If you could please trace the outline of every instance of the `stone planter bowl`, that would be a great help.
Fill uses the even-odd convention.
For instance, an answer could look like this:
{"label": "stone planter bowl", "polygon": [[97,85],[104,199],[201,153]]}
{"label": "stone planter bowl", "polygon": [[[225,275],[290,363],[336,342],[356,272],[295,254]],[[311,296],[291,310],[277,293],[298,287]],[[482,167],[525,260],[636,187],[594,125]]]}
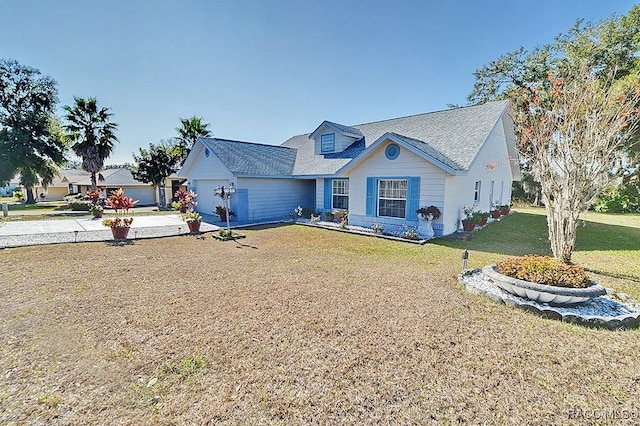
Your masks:
{"label": "stone planter bowl", "polygon": [[545,303],[558,306],[567,305],[573,305],[583,303],[589,300],[606,294],[606,289],[600,284],[593,282],[589,287],[583,288],[574,288],[545,285],[512,278],[501,274],[497,270],[496,265],[492,264],[484,267],[482,273],[500,288],[514,295],[541,303]]}

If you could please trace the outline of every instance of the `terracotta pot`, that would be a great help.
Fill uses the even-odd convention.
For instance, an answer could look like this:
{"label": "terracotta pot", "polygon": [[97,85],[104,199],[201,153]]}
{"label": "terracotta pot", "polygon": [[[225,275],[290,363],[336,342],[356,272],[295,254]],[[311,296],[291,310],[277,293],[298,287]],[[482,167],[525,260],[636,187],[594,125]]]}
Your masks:
{"label": "terracotta pot", "polygon": [[508,207],[504,208],[501,208],[500,213],[505,216],[509,214],[510,210],[510,208]]}
{"label": "terracotta pot", "polygon": [[462,220],[463,230],[467,232],[470,232],[474,230],[476,225],[475,222],[472,221],[467,219],[463,219],[465,220]]}
{"label": "terracotta pot", "polygon": [[111,227],[113,238],[116,239],[126,239],[128,235],[130,227],[113,227],[112,229]]}
{"label": "terracotta pot", "polygon": [[189,228],[190,232],[199,232],[201,224],[201,221],[188,221],[187,224]]}
{"label": "terracotta pot", "polygon": [[103,211],[99,211],[93,214],[94,219],[95,218],[102,218],[103,216]]}
{"label": "terracotta pot", "polygon": [[187,207],[180,207],[179,211],[181,212],[179,213],[186,213],[187,211]]}
{"label": "terracotta pot", "polygon": [[496,219],[500,218],[501,214],[501,211],[499,210],[493,210],[489,213],[491,213],[491,217],[494,219]]}
{"label": "terracotta pot", "polygon": [[480,224],[481,226],[485,226],[487,224],[488,218],[486,217],[482,217]]}

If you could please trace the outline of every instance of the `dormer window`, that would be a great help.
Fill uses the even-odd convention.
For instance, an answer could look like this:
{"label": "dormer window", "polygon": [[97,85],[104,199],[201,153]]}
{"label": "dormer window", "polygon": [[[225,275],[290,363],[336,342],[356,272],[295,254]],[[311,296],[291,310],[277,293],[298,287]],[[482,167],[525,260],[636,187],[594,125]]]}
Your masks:
{"label": "dormer window", "polygon": [[321,152],[324,153],[331,153],[335,151],[335,135],[336,134],[333,133],[329,134],[325,134],[321,135]]}

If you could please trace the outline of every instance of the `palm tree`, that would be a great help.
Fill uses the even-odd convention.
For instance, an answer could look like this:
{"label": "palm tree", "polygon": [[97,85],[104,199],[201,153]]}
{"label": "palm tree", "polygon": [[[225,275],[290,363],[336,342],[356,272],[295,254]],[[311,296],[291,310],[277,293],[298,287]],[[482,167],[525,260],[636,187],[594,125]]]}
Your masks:
{"label": "palm tree", "polygon": [[175,148],[180,164],[182,164],[193,147],[198,137],[207,137],[212,136],[212,132],[207,129],[210,123],[203,123],[202,118],[194,116],[188,119],[180,118],[181,123],[181,127],[176,128],[178,135],[177,139],[178,143]]}
{"label": "palm tree", "polygon": [[72,143],[71,147],[75,154],[82,158],[82,168],[91,174],[91,190],[97,189],[96,177],[102,168],[105,160],[111,153],[114,147],[114,142],[119,141],[115,135],[117,124],[110,121],[112,115],[106,107],[98,108],[96,98],[90,97],[86,99],[74,96],[75,105],[63,107],[67,113],[65,117],[68,122],[64,127],[67,132],[68,139]]}

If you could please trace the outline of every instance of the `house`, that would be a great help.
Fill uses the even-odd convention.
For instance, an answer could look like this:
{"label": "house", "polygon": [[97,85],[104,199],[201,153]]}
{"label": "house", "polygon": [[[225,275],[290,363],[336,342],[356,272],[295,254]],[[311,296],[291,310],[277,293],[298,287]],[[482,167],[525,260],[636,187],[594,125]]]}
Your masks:
{"label": "house", "polygon": [[20,176],[16,175],[5,185],[1,187],[0,188],[0,196],[5,197],[12,197],[14,192],[15,191],[20,189]]}
{"label": "house", "polygon": [[[131,197],[136,200],[139,200],[138,205],[154,205],[156,202],[156,194],[154,188],[149,184],[144,183],[134,179],[130,171],[126,169],[105,169],[99,173],[103,178],[103,180],[98,180],[97,187],[103,191],[105,198],[111,190],[115,190],[121,187],[124,189],[126,195]],[[91,175],[87,171],[76,169],[62,169],[54,179],[52,183],[45,188],[41,186],[35,187],[36,195],[40,201],[61,201],[66,196],[70,194],[81,193],[88,191],[91,187]]]}
{"label": "house", "polygon": [[370,227],[374,222],[387,227],[415,226],[419,222],[415,211],[422,206],[436,205],[443,214],[432,224],[436,235],[451,234],[460,228],[464,208],[474,206],[481,211],[489,211],[493,203],[510,204],[512,181],[521,179],[508,101],[499,101],[479,105],[416,115],[351,126],[325,121],[310,133],[295,136],[276,146],[213,138],[199,138],[178,174],[188,179],[188,186],[199,194],[198,211],[208,215],[220,201],[214,195],[215,188],[233,183],[237,190],[230,200],[238,222],[254,222],[285,217],[298,205],[325,212],[337,209],[348,210],[349,224]]}

